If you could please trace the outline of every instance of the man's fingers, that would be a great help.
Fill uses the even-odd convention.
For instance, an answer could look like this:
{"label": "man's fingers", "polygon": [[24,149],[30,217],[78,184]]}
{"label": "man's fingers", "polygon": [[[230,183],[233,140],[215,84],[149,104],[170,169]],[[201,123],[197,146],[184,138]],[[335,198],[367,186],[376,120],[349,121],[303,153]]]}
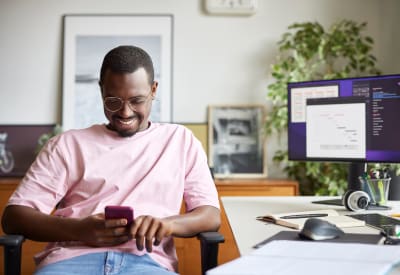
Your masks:
{"label": "man's fingers", "polygon": [[147,239],[146,237],[145,241],[146,249],[147,252],[152,252],[152,247],[153,243],[152,239]]}
{"label": "man's fingers", "polygon": [[132,235],[133,235],[136,240],[136,245],[139,250],[143,250],[144,246],[144,240],[145,232],[144,232],[146,227],[143,227],[149,222],[147,221],[146,220],[146,216],[143,216],[136,219],[135,218],[134,224],[131,230]]}
{"label": "man's fingers", "polygon": [[156,246],[160,244],[162,239],[167,236],[169,236],[171,235],[171,231],[170,233],[167,227],[160,226],[155,235],[154,244]]}
{"label": "man's fingers", "polygon": [[151,252],[153,248],[153,245],[159,245],[164,237],[171,235],[171,230],[170,226],[166,224],[160,219],[155,218],[151,216],[141,216],[136,218],[132,227],[131,228],[131,233],[136,240],[136,244],[138,249],[142,251],[145,247],[148,252]]}
{"label": "man's fingers", "polygon": [[106,220],[105,221],[105,227],[107,228],[111,228],[125,226],[127,225],[127,220],[125,219],[108,219]]}

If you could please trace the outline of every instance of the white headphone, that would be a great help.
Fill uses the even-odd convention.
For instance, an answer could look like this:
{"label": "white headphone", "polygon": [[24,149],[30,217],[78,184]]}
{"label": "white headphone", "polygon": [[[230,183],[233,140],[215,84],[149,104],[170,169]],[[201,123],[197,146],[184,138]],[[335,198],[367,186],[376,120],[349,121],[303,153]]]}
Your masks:
{"label": "white headphone", "polygon": [[360,210],[367,209],[370,203],[370,198],[368,194],[366,192],[358,190],[348,190],[343,196],[342,200],[343,204],[348,210],[353,211],[358,211]]}

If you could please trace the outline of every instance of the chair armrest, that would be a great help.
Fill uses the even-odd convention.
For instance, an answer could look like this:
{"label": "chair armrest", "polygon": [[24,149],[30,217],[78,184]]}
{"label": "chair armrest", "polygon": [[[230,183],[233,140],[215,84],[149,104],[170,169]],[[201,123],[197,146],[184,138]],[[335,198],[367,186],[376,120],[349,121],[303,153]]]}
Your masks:
{"label": "chair armrest", "polygon": [[218,232],[202,232],[197,235],[197,237],[200,241],[201,251],[201,266],[202,274],[205,275],[206,271],[217,266],[218,255],[218,251],[219,243],[224,243],[224,236]]}
{"label": "chair armrest", "polygon": [[0,236],[0,244],[1,246],[5,246],[14,247],[21,246],[24,240],[24,237],[21,235],[2,235],[4,236]]}
{"label": "chair armrest", "polygon": [[0,237],[0,245],[4,247],[4,275],[19,275],[21,271],[21,259],[22,245],[24,241],[24,237],[20,235],[4,235]]}

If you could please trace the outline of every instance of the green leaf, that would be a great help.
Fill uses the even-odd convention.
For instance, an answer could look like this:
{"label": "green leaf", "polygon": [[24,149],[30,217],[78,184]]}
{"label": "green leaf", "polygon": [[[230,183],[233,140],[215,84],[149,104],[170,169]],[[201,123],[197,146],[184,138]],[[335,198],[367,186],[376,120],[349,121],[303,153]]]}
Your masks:
{"label": "green leaf", "polygon": [[[276,58],[277,62],[271,66],[271,76],[275,81],[268,86],[267,99],[271,101],[272,107],[266,116],[265,128],[267,134],[282,133],[287,130],[287,83],[291,82],[322,79],[328,79],[361,76],[365,74],[380,74],[380,70],[376,67],[377,59],[372,53],[374,42],[372,38],[363,34],[367,25],[366,21],[359,23],[352,20],[339,20],[325,30],[319,22],[296,22],[288,26],[287,31],[283,33],[278,44],[279,52]],[[288,161],[287,151],[276,151],[272,159],[280,164],[288,176],[300,182],[301,194],[310,195],[318,194],[323,195],[342,195],[347,183],[347,165],[339,163],[302,162]],[[397,170],[400,176],[400,164]]]}

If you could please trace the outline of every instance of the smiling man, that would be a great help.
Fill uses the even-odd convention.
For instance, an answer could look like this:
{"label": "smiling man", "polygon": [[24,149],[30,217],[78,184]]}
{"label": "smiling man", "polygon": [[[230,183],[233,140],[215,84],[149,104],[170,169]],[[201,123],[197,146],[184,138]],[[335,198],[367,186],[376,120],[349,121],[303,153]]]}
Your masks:
{"label": "smiling man", "polygon": [[[99,84],[103,101],[105,115],[110,123],[106,125],[94,125],[86,129],[68,131],[51,139],[41,152],[10,199],[3,215],[2,222],[4,232],[11,234],[21,234],[32,240],[50,242],[46,249],[35,258],[38,265],[36,274],[134,274],[174,274],[177,270],[177,260],[172,237],[193,236],[200,232],[217,230],[220,224],[220,216],[217,192],[208,167],[205,153],[200,143],[189,130],[180,125],[154,123],[149,120],[153,99],[157,96],[157,83],[154,79],[154,70],[150,56],[142,49],[132,46],[120,46],[107,53],[102,64]],[[134,209],[135,219],[129,227],[126,219],[104,219],[104,208],[108,205],[130,206]],[[183,197],[188,213],[179,214]]]}
{"label": "smiling man", "polygon": [[[151,110],[151,101],[155,98],[158,84],[154,79],[154,71],[153,66],[149,57],[145,52],[139,51],[126,52],[123,59],[118,56],[119,52],[115,51],[109,53],[104,60],[101,70],[99,83],[103,98],[105,115],[109,121],[109,129],[116,131],[122,136],[131,136],[138,132],[146,129],[150,126],[148,120]],[[136,62],[128,62],[133,59]]]}

